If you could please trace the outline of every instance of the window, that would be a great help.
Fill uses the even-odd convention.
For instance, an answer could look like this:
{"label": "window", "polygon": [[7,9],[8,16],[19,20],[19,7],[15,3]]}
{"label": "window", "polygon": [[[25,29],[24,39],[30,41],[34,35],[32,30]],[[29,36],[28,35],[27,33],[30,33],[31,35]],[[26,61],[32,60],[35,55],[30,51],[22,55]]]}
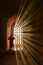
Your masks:
{"label": "window", "polygon": [[14,38],[15,36],[14,44],[14,48],[15,52],[17,49],[18,51],[23,50],[23,42],[22,38],[23,38],[22,28],[20,27],[14,27]]}

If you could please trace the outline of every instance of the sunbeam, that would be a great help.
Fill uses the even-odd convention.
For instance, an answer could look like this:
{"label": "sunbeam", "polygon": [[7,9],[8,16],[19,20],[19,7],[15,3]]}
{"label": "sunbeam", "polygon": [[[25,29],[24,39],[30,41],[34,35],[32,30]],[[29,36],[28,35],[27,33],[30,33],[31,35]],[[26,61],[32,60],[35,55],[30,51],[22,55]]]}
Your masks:
{"label": "sunbeam", "polygon": [[[39,27],[39,23],[38,19],[39,15],[38,13],[40,8],[37,7],[36,4],[37,3],[36,0],[29,0],[31,1],[25,0],[26,1],[22,0],[19,10],[17,16],[16,22],[14,28],[15,29],[14,32],[14,37],[16,38],[14,42],[14,48],[19,49],[17,48],[18,46],[20,50],[19,51],[19,53],[23,62],[24,65],[42,65],[40,59],[39,59],[41,54],[42,56],[43,54],[39,49],[40,47],[40,50],[43,46],[42,42],[40,45],[40,37],[39,39],[40,35],[40,31],[38,31]],[[18,54],[18,50],[16,50],[15,53],[16,55],[17,65],[20,65],[19,60]],[[21,28],[21,32],[17,29],[20,29]],[[21,49],[22,46],[22,51]],[[15,44],[16,44],[16,45],[15,46]],[[21,44],[21,45],[20,46],[20,44]],[[25,57],[26,57],[26,58],[25,59]],[[20,60],[20,62],[21,62],[21,61]]]}
{"label": "sunbeam", "polygon": [[[41,45],[37,43],[38,44],[36,44],[30,40],[28,38],[28,40],[23,38],[24,42],[26,43],[28,48],[29,48],[29,46],[35,50],[34,52],[36,52],[40,54],[43,55],[42,51],[41,54],[40,51],[40,50],[36,48],[40,48]],[[42,45],[41,49],[43,47]]]}
{"label": "sunbeam", "polygon": [[[25,47],[24,45],[24,51],[23,51],[25,56],[26,56],[27,59],[30,64],[28,65],[35,64],[37,65],[37,64],[33,59],[31,56],[31,55]],[[28,54],[28,55],[27,56],[27,54]]]}
{"label": "sunbeam", "polygon": [[21,18],[18,23],[18,26],[22,20],[22,18],[23,20],[25,16],[26,18],[26,16],[31,9],[34,3],[34,1],[32,2],[30,2],[28,6],[24,12]]}
{"label": "sunbeam", "polygon": [[25,0],[25,3],[24,1],[23,5],[21,9],[21,13],[20,11],[19,17],[17,14],[18,17],[16,23],[15,27],[19,21],[21,15],[25,7],[27,0]]}

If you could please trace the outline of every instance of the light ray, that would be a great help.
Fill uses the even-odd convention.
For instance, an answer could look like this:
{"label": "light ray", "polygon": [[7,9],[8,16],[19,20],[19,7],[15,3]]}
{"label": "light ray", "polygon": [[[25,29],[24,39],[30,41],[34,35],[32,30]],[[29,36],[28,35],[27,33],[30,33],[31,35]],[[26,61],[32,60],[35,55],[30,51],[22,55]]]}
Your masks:
{"label": "light ray", "polygon": [[36,48],[40,48],[40,46],[39,45],[35,45],[35,43],[32,43],[30,39],[29,41],[23,38],[24,42],[27,43],[28,46],[26,47],[30,46],[31,47],[36,51],[38,51],[36,52],[42,55],[42,53],[40,53],[40,50]]}
{"label": "light ray", "polygon": [[29,49],[28,51],[25,47],[24,50],[25,51],[23,51],[27,59],[30,64],[31,65],[32,64],[33,65],[33,64],[37,65],[37,64],[33,58],[32,58],[30,53],[28,53]]}
{"label": "light ray", "polygon": [[37,50],[38,49],[30,45],[23,39],[25,43],[24,45],[29,49],[30,49],[30,51],[38,55],[36,56],[39,56],[39,51]]}
{"label": "light ray", "polygon": [[27,40],[24,38],[22,39],[31,46],[35,47],[36,49],[37,47],[38,46],[32,43],[32,42]]}
{"label": "light ray", "polygon": [[17,65],[18,65],[18,63],[17,52],[15,52],[16,57],[16,61]]}
{"label": "light ray", "polygon": [[18,26],[20,23],[23,19],[28,13],[31,9],[33,6],[34,2],[30,2],[29,6],[27,7],[23,15],[22,16],[22,17],[19,21]]}
{"label": "light ray", "polygon": [[23,4],[23,0],[22,0],[20,5],[19,10],[17,16],[17,18],[20,14]]}
{"label": "light ray", "polygon": [[21,50],[20,53],[22,60],[24,64],[24,65],[28,65],[30,63],[28,62],[27,62]]}
{"label": "light ray", "polygon": [[20,17],[25,7],[27,0],[25,0],[23,7],[22,6],[21,11],[18,18],[16,22],[16,25],[15,26],[18,24]]}
{"label": "light ray", "polygon": [[[36,0],[32,0],[28,3],[28,5],[26,6],[27,3],[27,0],[24,1],[22,0],[22,2],[19,9],[19,12],[18,11],[17,20],[16,21],[15,27],[20,27],[23,28],[23,31],[21,32],[21,35],[23,33],[23,37],[22,37],[22,40],[23,40],[23,50],[18,51],[20,52],[20,56],[21,56],[22,60],[23,61],[24,65],[28,65],[29,64],[29,65],[38,65],[38,64],[41,65],[41,63],[39,63],[40,62],[40,59],[38,60],[39,57],[40,56],[40,52],[38,48],[40,48],[40,42],[37,39],[33,39],[32,37],[38,38],[39,35],[41,35],[37,32],[37,23],[36,24],[34,23],[35,19],[37,19],[38,15],[37,12],[38,12],[38,10],[35,10],[34,5],[35,5]],[[19,58],[18,58],[18,55],[17,55],[18,53],[16,52],[16,60],[17,60],[17,65],[21,65],[19,64]],[[20,50],[21,49],[21,46],[20,45],[18,45]],[[25,54],[26,58],[24,57],[23,53]],[[19,40],[17,39],[16,41],[18,40],[18,44],[19,44]],[[16,45],[16,48],[17,48],[17,45]],[[26,9],[25,7],[27,7]],[[37,15],[36,17],[35,15]],[[26,61],[27,58],[27,61]],[[24,10],[26,10],[24,11]],[[34,27],[32,28],[32,27]],[[21,42],[22,43],[22,41]],[[35,11],[34,10],[35,10]],[[32,12],[32,13],[31,13]],[[17,30],[18,31],[18,30]],[[18,38],[19,38],[19,37]],[[16,42],[15,42],[16,43]]]}
{"label": "light ray", "polygon": [[[34,63],[34,59],[36,63],[41,64],[40,60],[40,59],[38,61],[39,56],[40,57],[39,52],[38,54],[35,50],[34,52],[34,49],[26,44],[26,42],[24,42],[25,44],[24,45],[27,51],[28,53],[29,51],[28,56],[30,53],[30,57],[32,54],[32,57],[31,57],[33,60]],[[32,58],[33,56],[34,58],[35,59]],[[40,63],[38,63],[39,61]],[[25,41],[25,40],[24,39],[24,41]]]}
{"label": "light ray", "polygon": [[[30,65],[29,61],[27,61],[23,54],[23,50],[25,49],[21,50],[20,49],[20,54],[23,62],[25,64],[23,65],[28,65],[29,64]],[[20,46],[18,47],[20,48]]]}
{"label": "light ray", "polygon": [[[21,24],[20,25],[21,27],[25,27],[27,24],[30,24],[34,20],[32,17],[38,12],[36,10],[35,13],[27,17],[26,19],[24,19],[24,21],[21,21]],[[32,18],[32,19],[31,18]]]}
{"label": "light ray", "polygon": [[27,33],[27,32],[23,34],[23,37],[29,38],[29,37],[33,38],[32,37],[38,38],[39,36],[39,34],[38,33],[34,34],[36,33]]}
{"label": "light ray", "polygon": [[22,1],[20,5],[19,10],[17,16],[16,23],[16,25],[19,20],[20,16],[21,9],[22,11],[23,0]]}

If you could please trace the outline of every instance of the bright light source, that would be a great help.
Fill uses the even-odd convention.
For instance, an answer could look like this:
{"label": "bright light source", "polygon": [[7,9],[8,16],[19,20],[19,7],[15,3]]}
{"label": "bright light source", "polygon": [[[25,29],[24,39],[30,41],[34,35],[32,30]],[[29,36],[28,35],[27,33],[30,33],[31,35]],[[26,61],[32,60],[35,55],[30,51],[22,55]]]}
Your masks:
{"label": "bright light source", "polygon": [[14,48],[15,52],[17,49],[19,51],[23,49],[23,42],[22,38],[23,34],[22,36],[23,32],[22,34],[22,28],[20,27],[14,27],[14,38],[15,36],[14,44]]}

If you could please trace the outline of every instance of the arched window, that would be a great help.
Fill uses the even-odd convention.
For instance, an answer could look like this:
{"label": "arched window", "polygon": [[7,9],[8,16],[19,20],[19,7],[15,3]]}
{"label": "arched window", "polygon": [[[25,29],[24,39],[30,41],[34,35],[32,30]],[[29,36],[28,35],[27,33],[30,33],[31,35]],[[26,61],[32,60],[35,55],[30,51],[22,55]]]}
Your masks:
{"label": "arched window", "polygon": [[15,39],[14,40],[14,48],[15,52],[17,49],[18,51],[23,50],[23,32],[21,27],[14,27],[14,33],[13,31]]}

